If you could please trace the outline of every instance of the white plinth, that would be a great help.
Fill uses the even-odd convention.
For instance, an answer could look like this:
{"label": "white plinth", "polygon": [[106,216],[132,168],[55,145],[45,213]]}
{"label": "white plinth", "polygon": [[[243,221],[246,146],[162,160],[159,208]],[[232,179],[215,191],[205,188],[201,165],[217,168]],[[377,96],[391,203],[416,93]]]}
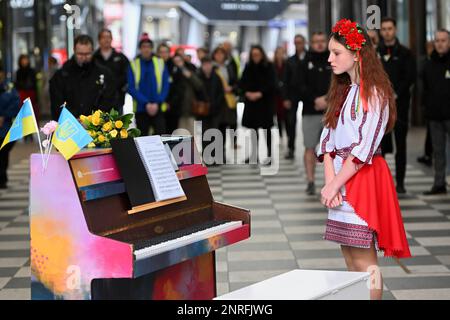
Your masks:
{"label": "white plinth", "polygon": [[370,300],[370,291],[368,285],[369,273],[330,271],[308,270],[294,270],[289,272],[232,292],[218,297],[215,300],[348,300]]}

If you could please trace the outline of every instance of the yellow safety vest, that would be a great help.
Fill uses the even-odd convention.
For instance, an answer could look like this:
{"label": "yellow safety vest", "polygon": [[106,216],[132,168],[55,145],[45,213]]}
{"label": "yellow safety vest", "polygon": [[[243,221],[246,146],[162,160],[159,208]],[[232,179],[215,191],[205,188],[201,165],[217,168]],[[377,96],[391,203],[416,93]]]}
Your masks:
{"label": "yellow safety vest", "polygon": [[240,78],[241,74],[241,72],[240,59],[236,57],[232,56],[232,58],[236,64],[237,68],[237,77]]}
{"label": "yellow safety vest", "polygon": [[[157,93],[159,94],[161,93],[163,84],[162,81],[165,64],[163,60],[153,56],[152,60],[154,68],[156,81],[157,81]],[[136,58],[135,60],[130,63],[131,68],[135,79],[135,86],[138,91],[141,78],[141,65],[140,58]],[[166,113],[167,109],[167,104],[164,102],[161,106],[161,111]],[[137,110],[137,100],[133,99],[133,109],[135,113]]]}

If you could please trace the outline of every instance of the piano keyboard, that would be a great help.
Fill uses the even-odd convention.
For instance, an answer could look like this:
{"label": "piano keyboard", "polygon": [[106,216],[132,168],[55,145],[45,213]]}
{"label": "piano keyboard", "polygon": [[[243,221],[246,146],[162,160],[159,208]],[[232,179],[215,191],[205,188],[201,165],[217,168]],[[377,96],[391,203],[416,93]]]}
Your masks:
{"label": "piano keyboard", "polygon": [[137,260],[143,259],[152,256],[199,241],[220,234],[236,229],[242,226],[242,221],[209,221],[202,224],[196,225],[191,228],[181,230],[165,235],[148,240],[138,242],[134,246],[134,253]]}

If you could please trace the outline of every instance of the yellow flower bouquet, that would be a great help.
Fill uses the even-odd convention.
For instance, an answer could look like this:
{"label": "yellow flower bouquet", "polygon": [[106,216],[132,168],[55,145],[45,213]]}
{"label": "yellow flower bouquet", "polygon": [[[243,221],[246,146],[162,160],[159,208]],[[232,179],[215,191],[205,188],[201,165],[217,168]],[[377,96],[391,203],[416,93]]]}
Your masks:
{"label": "yellow flower bouquet", "polygon": [[95,111],[90,116],[81,115],[79,120],[92,138],[94,139],[88,146],[88,148],[103,147],[107,148],[111,146],[110,141],[114,139],[125,139],[129,137],[139,137],[141,133],[139,129],[133,128],[129,128],[133,118],[133,114],[120,115],[114,108],[109,113],[99,110]]}

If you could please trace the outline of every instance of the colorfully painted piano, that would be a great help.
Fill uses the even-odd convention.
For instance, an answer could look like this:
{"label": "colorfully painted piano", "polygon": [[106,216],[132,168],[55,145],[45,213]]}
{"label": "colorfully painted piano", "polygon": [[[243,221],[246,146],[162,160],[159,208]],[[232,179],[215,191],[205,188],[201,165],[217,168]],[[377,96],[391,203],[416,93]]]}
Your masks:
{"label": "colorfully painted piano", "polygon": [[180,165],[177,175],[188,200],[133,214],[129,214],[130,204],[125,187],[111,149],[100,149],[91,151],[84,150],[68,161],[58,154],[51,154],[47,170],[43,172],[41,156],[36,154],[31,155],[30,203],[31,261],[31,299],[211,299],[216,296],[215,250],[243,240],[250,236],[250,211],[214,201],[206,178],[207,168],[198,163]]}

